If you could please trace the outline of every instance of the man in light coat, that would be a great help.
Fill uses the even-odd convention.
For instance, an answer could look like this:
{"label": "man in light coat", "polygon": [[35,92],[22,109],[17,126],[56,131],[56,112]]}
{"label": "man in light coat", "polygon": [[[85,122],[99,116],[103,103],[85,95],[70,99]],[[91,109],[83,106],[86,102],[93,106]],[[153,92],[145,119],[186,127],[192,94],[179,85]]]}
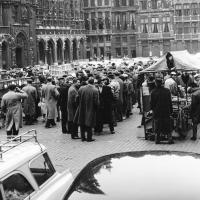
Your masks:
{"label": "man in light coat", "polygon": [[46,105],[47,111],[47,119],[45,127],[47,128],[51,128],[51,127],[56,125],[55,120],[57,112],[57,100],[59,96],[59,93],[56,86],[51,83],[52,79],[53,78],[49,77],[47,79],[47,85],[42,88],[42,96],[44,97]]}
{"label": "man in light coat", "polygon": [[[83,86],[79,89],[78,93],[79,97],[79,105],[76,114],[74,122],[80,124],[81,134],[82,141],[86,141],[91,142],[95,140],[93,139],[92,138],[92,128],[94,128],[96,124],[96,114],[97,108],[99,104],[99,97],[98,90],[95,88],[94,83],[94,78],[92,77],[90,77],[88,81],[88,85]],[[87,133],[87,138],[86,140],[85,133],[86,131]]]}
{"label": "man in light coat", "polygon": [[36,116],[36,107],[37,95],[37,91],[35,87],[33,86],[32,85],[32,79],[28,79],[27,82],[28,83],[27,86],[23,87],[22,90],[26,92],[28,96],[28,98],[24,100],[24,110],[23,110],[25,115],[25,119],[26,123],[24,124],[29,125],[33,124],[34,120]]}
{"label": "man in light coat", "polygon": [[3,95],[1,103],[1,108],[4,113],[5,113],[6,117],[5,125],[8,139],[12,138],[13,134],[14,136],[18,135],[19,129],[20,128],[22,127],[22,119],[23,121],[22,114],[22,106],[21,102],[22,100],[27,98],[28,96],[24,91],[19,89],[20,88],[16,88],[16,85],[13,85],[13,84],[8,87],[9,91],[5,94]]}

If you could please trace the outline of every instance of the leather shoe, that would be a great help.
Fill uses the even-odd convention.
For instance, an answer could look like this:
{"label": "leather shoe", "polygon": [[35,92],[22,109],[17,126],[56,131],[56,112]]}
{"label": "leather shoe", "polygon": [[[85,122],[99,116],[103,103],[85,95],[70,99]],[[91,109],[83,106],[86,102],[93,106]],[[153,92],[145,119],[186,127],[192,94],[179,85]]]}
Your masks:
{"label": "leather shoe", "polygon": [[111,131],[111,134],[115,134],[115,131]]}
{"label": "leather shoe", "polygon": [[197,138],[195,137],[191,137],[191,140],[195,141]]}
{"label": "leather shoe", "polygon": [[85,141],[87,140],[84,138],[81,139],[83,143]]}
{"label": "leather shoe", "polygon": [[88,140],[87,138],[87,142],[92,142],[96,140],[94,139],[90,139]]}

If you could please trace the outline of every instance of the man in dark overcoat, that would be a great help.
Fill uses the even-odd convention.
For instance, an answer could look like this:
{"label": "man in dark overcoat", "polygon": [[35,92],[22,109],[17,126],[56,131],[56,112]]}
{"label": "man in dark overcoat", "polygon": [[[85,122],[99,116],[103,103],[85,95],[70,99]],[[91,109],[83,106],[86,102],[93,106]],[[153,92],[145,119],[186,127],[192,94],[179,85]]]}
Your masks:
{"label": "man in dark overcoat", "polygon": [[78,106],[77,101],[78,94],[78,90],[80,86],[80,80],[77,80],[76,77],[73,81],[73,83],[70,87],[68,91],[68,101],[67,105],[68,117],[68,129],[71,135],[71,138],[74,139],[79,139],[78,134],[78,126],[74,121],[75,114]]}
{"label": "man in dark overcoat", "polygon": [[155,143],[158,144],[160,143],[160,139],[161,133],[164,134],[166,134],[168,137],[168,144],[172,144],[174,143],[172,139],[171,128],[170,117],[172,113],[172,105],[171,94],[169,89],[163,87],[162,82],[162,76],[158,75],[157,74],[155,82],[156,84],[156,88],[152,91],[151,96],[151,102],[150,102],[153,113],[153,117],[155,128]]}
{"label": "man in dark overcoat", "polygon": [[65,81],[64,77],[60,77],[58,78],[59,82],[59,86],[58,88],[59,94],[58,105],[60,109],[61,113],[61,121],[62,133],[64,134],[68,133],[67,124],[67,118],[68,116],[67,111],[67,107],[68,95],[69,85],[66,84]]}
{"label": "man in dark overcoat", "polygon": [[96,114],[97,108],[99,104],[99,97],[98,90],[95,88],[94,83],[94,78],[92,77],[90,77],[88,81],[88,85],[80,87],[79,92],[78,90],[79,104],[76,114],[74,122],[80,125],[82,142],[83,141],[86,141],[85,132],[87,132],[87,141],[90,142],[94,141],[94,139],[92,139],[92,128],[95,127],[96,123]]}
{"label": "man in dark overcoat", "polygon": [[27,81],[27,85],[22,88],[22,90],[26,92],[28,96],[29,97],[24,100],[24,111],[23,109],[25,116],[25,123],[26,125],[30,125],[33,124],[34,120],[36,117],[36,106],[37,98],[38,94],[37,96],[37,91],[35,87],[33,86],[32,85],[32,79],[28,79]]}
{"label": "man in dark overcoat", "polygon": [[191,116],[193,124],[193,137],[192,135],[191,140],[194,140],[194,142],[197,138],[197,128],[198,124],[200,121],[200,89],[198,88],[199,89],[194,89],[189,92],[193,92],[192,95],[191,110],[190,109],[191,113]]}

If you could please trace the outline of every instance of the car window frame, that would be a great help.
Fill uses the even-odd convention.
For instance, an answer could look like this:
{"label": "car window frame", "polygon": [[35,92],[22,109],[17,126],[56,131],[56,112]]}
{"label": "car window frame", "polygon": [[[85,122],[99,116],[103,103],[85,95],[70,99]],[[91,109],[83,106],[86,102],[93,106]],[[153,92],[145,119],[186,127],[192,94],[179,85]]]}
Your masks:
{"label": "car window frame", "polygon": [[36,191],[34,187],[31,182],[32,181],[29,181],[27,177],[22,171],[18,170],[15,170],[11,172],[2,178],[0,180],[0,189],[2,193],[3,199],[4,200],[6,200],[5,191],[3,185],[3,181],[10,177],[11,176],[15,174],[19,174],[25,178],[32,188],[33,190],[33,192],[29,194],[25,199],[24,197],[24,200],[28,200],[29,199],[36,194],[37,190]]}
{"label": "car window frame", "polygon": [[[37,185],[38,188],[41,189],[47,184],[48,184],[49,181],[55,176],[56,172],[56,170],[47,152],[48,151],[43,151],[45,152],[42,152],[38,155],[29,161],[28,166],[30,172],[32,177],[33,177],[34,180]],[[35,161],[37,159],[42,156],[44,157],[44,154],[46,154],[50,162],[50,166],[54,171],[53,175],[46,180],[45,182],[40,185],[38,183],[36,179],[31,170],[31,163]]]}

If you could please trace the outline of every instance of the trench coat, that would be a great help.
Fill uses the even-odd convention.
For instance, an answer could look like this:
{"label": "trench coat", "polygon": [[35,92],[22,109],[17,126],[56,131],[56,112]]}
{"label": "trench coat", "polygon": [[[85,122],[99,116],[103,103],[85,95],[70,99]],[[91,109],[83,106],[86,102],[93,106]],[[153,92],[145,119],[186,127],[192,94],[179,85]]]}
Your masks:
{"label": "trench coat", "polygon": [[72,87],[71,85],[68,91],[68,101],[67,106],[68,116],[68,120],[69,122],[73,122],[76,112],[78,106],[76,100],[78,96],[78,91],[73,84]]}
{"label": "trench coat", "polygon": [[96,123],[96,113],[99,103],[99,95],[98,91],[95,87],[94,85],[88,84],[90,85],[83,86],[79,89],[78,94],[78,99],[79,105],[75,115],[74,123],[81,125],[84,125],[88,127],[95,127]]}
{"label": "trench coat", "polygon": [[6,118],[5,125],[6,131],[11,131],[13,124],[15,124],[15,126],[16,130],[20,130],[18,129],[22,127],[22,119],[23,121],[22,114],[22,106],[21,101],[22,99],[26,99],[28,96],[25,92],[21,93],[12,91],[8,91],[5,95],[3,95],[1,103],[1,107],[3,112],[6,113]]}
{"label": "trench coat", "polygon": [[37,92],[36,88],[29,84],[28,85],[22,88],[22,90],[26,92],[28,96],[28,98],[24,100],[24,110],[23,110],[25,115],[35,116],[36,114],[36,106],[37,96]]}
{"label": "trench coat", "polygon": [[55,85],[50,84],[52,83],[48,83],[42,87],[42,96],[44,97],[47,110],[47,119],[54,119],[56,118],[57,110],[57,100],[59,96],[59,93]]}

